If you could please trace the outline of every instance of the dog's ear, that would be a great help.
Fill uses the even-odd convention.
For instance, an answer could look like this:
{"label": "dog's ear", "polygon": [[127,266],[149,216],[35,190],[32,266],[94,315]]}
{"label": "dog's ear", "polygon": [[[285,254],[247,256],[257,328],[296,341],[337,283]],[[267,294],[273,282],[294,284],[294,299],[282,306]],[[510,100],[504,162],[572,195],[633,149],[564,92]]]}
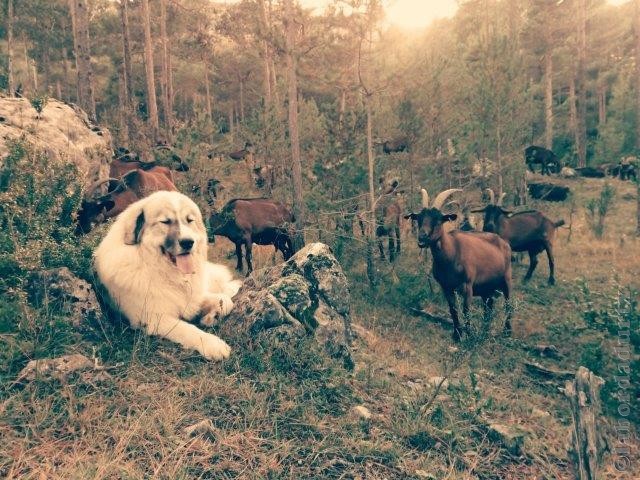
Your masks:
{"label": "dog's ear", "polygon": [[134,245],[139,243],[140,239],[145,223],[144,211],[140,210],[139,214],[135,218],[135,223],[132,219],[125,228],[125,244],[130,245]]}

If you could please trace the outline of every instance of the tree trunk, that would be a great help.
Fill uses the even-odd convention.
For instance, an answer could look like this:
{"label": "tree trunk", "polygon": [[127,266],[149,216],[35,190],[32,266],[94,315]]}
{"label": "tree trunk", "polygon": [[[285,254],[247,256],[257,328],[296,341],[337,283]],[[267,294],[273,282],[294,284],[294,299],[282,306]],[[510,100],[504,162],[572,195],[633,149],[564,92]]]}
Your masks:
{"label": "tree trunk", "polygon": [[58,99],[62,101],[63,99],[61,82],[58,78],[56,81],[56,94]]}
{"label": "tree trunk", "polygon": [[551,151],[553,147],[553,71],[552,48],[549,42],[545,56],[545,147]]}
{"label": "tree trunk", "polygon": [[32,82],[31,67],[30,69],[31,62],[30,58],[28,54],[28,45],[26,37],[23,32],[22,39],[24,59],[26,71],[26,81],[31,82],[31,86],[35,94],[35,87]]}
{"label": "tree trunk", "polygon": [[599,473],[602,456],[606,443],[599,429],[602,415],[600,403],[600,388],[604,383],[603,379],[595,375],[584,367],[579,367],[574,379],[565,383],[565,394],[569,400],[573,418],[573,429],[571,437],[572,442],[570,454],[574,462],[574,471],[578,480],[595,480],[600,478]]}
{"label": "tree trunk", "polygon": [[598,84],[598,122],[600,127],[604,126],[606,122],[606,96],[607,90],[606,81],[601,77]]}
{"label": "tree trunk", "polygon": [[118,76],[119,80],[118,85],[119,111],[120,135],[120,141],[123,142],[129,143],[129,132],[128,123],[129,111],[126,87],[126,80],[125,67],[121,64],[118,69]]}
{"label": "tree trunk", "polygon": [[15,93],[15,88],[13,74],[13,27],[14,15],[13,0],[8,0],[7,11],[7,46],[8,62],[7,69],[8,93],[10,97],[13,97]]}
{"label": "tree trunk", "polygon": [[289,129],[289,136],[291,144],[293,189],[294,193],[293,202],[293,207],[296,225],[296,233],[294,243],[294,250],[300,249],[304,244],[305,211],[302,184],[302,172],[298,125],[297,81],[295,51],[295,30],[293,0],[284,0],[286,37],[286,60],[288,75],[288,93],[289,113],[288,117]]}
{"label": "tree trunk", "polygon": [[[272,101],[271,90],[271,74],[270,70],[271,54],[269,43],[266,38],[262,41],[263,57],[263,72],[264,98],[265,108],[268,108]],[[262,27],[264,32],[265,38],[270,31],[270,28],[265,0],[259,0],[261,12]]]}
{"label": "tree trunk", "polygon": [[[271,85],[272,93],[275,104],[279,106],[280,102],[278,88],[276,67],[275,66],[274,53],[273,48],[270,47],[270,51],[269,66],[271,77]],[[272,31],[272,0],[268,0],[268,11],[269,31]]]}
{"label": "tree trunk", "polygon": [[209,121],[213,121],[213,117],[212,104],[210,90],[210,84],[208,71],[209,69],[209,65],[206,57],[203,57],[204,67],[204,79],[205,83],[206,103],[206,108],[207,114]]}
{"label": "tree trunk", "polygon": [[578,0],[577,4],[578,36],[578,57],[576,81],[577,97],[576,137],[576,146],[578,157],[578,167],[582,167],[586,166],[586,72],[585,74],[586,64],[586,0]]}
{"label": "tree trunk", "polygon": [[[65,91],[69,92],[67,87],[69,84],[69,73],[70,69],[68,52],[66,48],[62,49],[63,72],[63,78],[65,87]],[[67,95],[68,98],[71,95]],[[62,96],[60,99],[62,100]]]}
{"label": "tree trunk", "polygon": [[341,131],[343,126],[345,111],[346,113],[346,88],[342,88],[341,90],[340,103],[338,124],[340,132]]}
{"label": "tree trunk", "polygon": [[233,138],[234,130],[234,108],[232,103],[230,103],[228,111],[228,113],[229,133],[230,133],[232,138]]}
{"label": "tree trunk", "polygon": [[93,90],[93,74],[91,64],[90,46],[89,25],[89,17],[86,0],[70,0],[70,5],[72,5],[72,20],[74,35],[74,42],[77,70],[78,93],[79,95],[78,102],[81,107],[88,115],[92,120],[96,121],[96,111],[95,100]]}
{"label": "tree trunk", "polygon": [[[635,64],[636,72],[636,147],[637,152],[640,152],[640,61],[637,60],[640,59],[640,0],[634,0],[635,30],[635,54],[636,60]],[[640,237],[640,180],[637,180],[637,196],[637,221],[636,236]]]}
{"label": "tree trunk", "polygon": [[128,14],[128,4],[129,0],[120,0],[120,9],[123,49],[123,62],[124,66],[123,73],[123,81],[125,89],[126,99],[125,105],[131,108],[133,99],[132,72],[131,60],[130,37]]}
{"label": "tree trunk", "polygon": [[243,125],[245,121],[244,110],[245,112],[244,103],[244,78],[240,77],[239,80],[239,99],[240,117],[240,121]]}
{"label": "tree trunk", "polygon": [[161,18],[160,24],[161,30],[162,56],[161,94],[163,106],[165,127],[168,141],[171,142],[172,132],[172,107],[170,102],[169,87],[169,72],[167,23],[166,0],[160,0]]}
{"label": "tree trunk", "polygon": [[152,139],[154,143],[158,140],[159,128],[159,124],[156,95],[155,86],[154,70],[153,47],[151,32],[149,5],[149,0],[142,0],[141,5],[142,11],[141,11],[144,30],[144,51],[147,92],[147,105],[148,117],[151,130]]}
{"label": "tree trunk", "polygon": [[50,62],[49,47],[45,46],[42,59],[43,63],[42,68],[43,66],[44,80],[43,91],[48,93],[50,82]]}
{"label": "tree trunk", "polygon": [[366,239],[366,251],[367,277],[372,288],[376,286],[376,279],[374,259],[374,247],[376,228],[376,217],[375,213],[376,207],[374,184],[374,159],[373,146],[372,123],[371,100],[371,94],[365,91],[365,100],[367,124],[367,148],[368,170],[369,196],[369,203],[370,211]]}
{"label": "tree trunk", "polygon": [[574,142],[577,148],[579,141],[577,127],[577,119],[576,96],[576,92],[575,79],[574,72],[572,72],[569,83],[569,127],[574,137]]}
{"label": "tree trunk", "polygon": [[172,112],[172,122],[174,117],[174,111],[173,113],[175,99],[174,92],[173,78],[172,67],[171,46],[169,43],[167,54],[168,76],[168,87],[169,105]]}
{"label": "tree trunk", "polygon": [[31,71],[34,90],[34,94],[37,94],[39,91],[38,77],[36,60],[35,59],[31,59],[31,68],[30,66]]}

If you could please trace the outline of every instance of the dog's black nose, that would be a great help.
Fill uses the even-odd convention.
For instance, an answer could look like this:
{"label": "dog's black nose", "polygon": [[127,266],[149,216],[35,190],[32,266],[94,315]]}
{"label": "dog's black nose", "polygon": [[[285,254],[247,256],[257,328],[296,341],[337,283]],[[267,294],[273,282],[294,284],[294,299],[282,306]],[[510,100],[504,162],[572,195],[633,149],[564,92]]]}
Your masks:
{"label": "dog's black nose", "polygon": [[194,240],[190,239],[181,239],[180,241],[179,239],[179,244],[182,249],[186,251],[189,251],[192,247],[194,243]]}

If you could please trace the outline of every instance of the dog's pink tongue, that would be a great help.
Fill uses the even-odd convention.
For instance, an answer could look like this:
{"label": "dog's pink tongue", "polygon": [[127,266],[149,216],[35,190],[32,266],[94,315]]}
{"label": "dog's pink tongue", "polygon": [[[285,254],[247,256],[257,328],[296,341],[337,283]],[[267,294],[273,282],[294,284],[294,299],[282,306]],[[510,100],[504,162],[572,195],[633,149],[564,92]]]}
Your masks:
{"label": "dog's pink tongue", "polygon": [[195,273],[195,263],[192,254],[185,254],[176,256],[176,265],[180,272],[184,274],[191,274]]}

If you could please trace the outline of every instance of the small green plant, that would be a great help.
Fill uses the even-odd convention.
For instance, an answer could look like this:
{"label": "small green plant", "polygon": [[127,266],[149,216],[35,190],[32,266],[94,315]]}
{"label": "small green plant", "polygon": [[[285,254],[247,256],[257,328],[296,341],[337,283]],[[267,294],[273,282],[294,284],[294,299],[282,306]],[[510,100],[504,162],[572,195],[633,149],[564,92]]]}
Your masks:
{"label": "small green plant", "polygon": [[46,106],[49,98],[47,94],[43,93],[31,99],[31,104],[37,113],[37,118],[40,118],[42,112]]}
{"label": "small green plant", "polygon": [[614,202],[615,196],[615,189],[606,182],[601,192],[599,198],[589,200],[586,205],[587,215],[587,221],[590,228],[597,238],[602,238],[604,234],[606,217],[610,210]]}

